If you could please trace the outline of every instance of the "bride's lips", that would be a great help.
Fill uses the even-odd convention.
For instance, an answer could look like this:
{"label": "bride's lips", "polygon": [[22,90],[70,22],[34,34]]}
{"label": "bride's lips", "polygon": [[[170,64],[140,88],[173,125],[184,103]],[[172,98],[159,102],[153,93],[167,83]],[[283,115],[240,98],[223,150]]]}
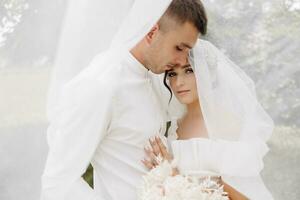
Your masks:
{"label": "bride's lips", "polygon": [[191,90],[181,90],[176,92],[178,93],[176,94],[180,95],[184,95],[190,91]]}

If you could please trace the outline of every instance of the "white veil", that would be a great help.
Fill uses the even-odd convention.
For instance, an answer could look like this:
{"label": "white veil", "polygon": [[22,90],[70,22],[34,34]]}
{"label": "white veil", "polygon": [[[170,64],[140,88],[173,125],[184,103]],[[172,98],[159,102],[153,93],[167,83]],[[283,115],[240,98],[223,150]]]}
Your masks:
{"label": "white veil", "polygon": [[[51,76],[50,87],[48,92],[47,111],[49,120],[53,108],[58,103],[63,85],[74,77],[83,69],[87,67],[92,58],[97,54],[102,52],[108,48],[113,37],[120,25],[123,19],[127,14],[134,0],[115,1],[117,0],[107,1],[90,0],[92,1],[68,1],[67,4],[61,31],[53,70]],[[114,12],[114,16],[110,14]]]}
{"label": "white veil", "polygon": [[[257,100],[254,83],[244,72],[211,43],[203,40],[199,40],[197,45],[193,50],[192,61],[195,71],[198,93],[201,107],[204,117],[207,130],[210,138],[214,140],[220,141],[224,148],[222,154],[224,159],[222,165],[223,166],[222,173],[229,175],[248,176],[258,176],[263,168],[263,159],[268,150],[266,142],[271,136],[273,129],[273,121],[266,113]],[[234,167],[229,167],[234,163]]]}
{"label": "white veil", "polygon": [[125,48],[129,50],[144,36],[159,19],[170,4],[171,0],[155,0],[151,1],[143,0],[124,0],[120,1],[116,0],[108,1],[100,0],[94,0],[90,1],[68,1],[67,7],[62,30],[55,61],[54,68],[52,73],[48,95],[47,110],[48,119],[50,120],[60,98],[63,86],[91,63],[95,56],[107,51],[111,47],[116,51]]}
{"label": "white veil", "polygon": [[[229,59],[218,49],[208,41],[199,39],[191,52],[190,58],[190,62],[194,70],[196,79],[200,105],[208,133],[209,138],[218,142],[217,148],[223,147],[219,160],[223,159],[222,168],[220,173],[225,175],[246,177],[253,176],[258,176],[263,168],[263,159],[268,151],[267,142],[271,135],[273,130],[273,121],[261,106],[257,100],[254,83],[242,70]],[[184,105],[180,104],[176,98],[172,98],[169,107],[169,118],[173,120],[182,117],[186,110]]]}
{"label": "white veil", "polygon": [[191,58],[192,66],[194,67],[197,83],[198,92],[201,106],[206,121],[206,125],[209,133],[209,137],[213,139],[222,139],[234,141],[241,140],[253,140],[260,139],[262,142],[268,140],[271,134],[273,127],[273,122],[263,109],[257,100],[254,83],[245,73],[218,49],[208,41],[203,40],[199,40],[192,52]]}
{"label": "white veil", "polygon": [[[199,101],[205,124],[208,132],[209,142],[209,151],[204,157],[199,158],[209,166],[209,163],[214,163],[212,169],[199,169],[196,171],[186,171],[185,173],[193,174],[210,172],[210,173],[221,175],[225,181],[251,199],[272,199],[271,195],[265,187],[260,175],[264,165],[263,159],[268,151],[267,141],[271,136],[273,129],[273,122],[263,109],[257,100],[254,83],[244,72],[211,43],[207,41],[199,39],[191,52],[189,61],[193,68],[196,79]],[[169,113],[172,123],[176,123],[178,118],[181,118],[186,112],[185,105],[180,104],[177,99],[173,97],[169,106]],[[195,140],[185,144],[191,146],[190,153],[196,155],[193,151],[202,151]],[[172,146],[175,157],[185,156],[179,151],[184,151],[181,146]],[[170,141],[177,138],[176,129],[172,128],[169,132]],[[178,125],[170,125],[176,128]]]}

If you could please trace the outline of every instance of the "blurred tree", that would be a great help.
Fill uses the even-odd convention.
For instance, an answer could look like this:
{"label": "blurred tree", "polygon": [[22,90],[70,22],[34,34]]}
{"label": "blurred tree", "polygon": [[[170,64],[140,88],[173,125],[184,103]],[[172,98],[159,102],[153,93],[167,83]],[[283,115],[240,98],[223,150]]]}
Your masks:
{"label": "blurred tree", "polygon": [[299,13],[300,7],[300,2],[297,0],[255,0],[243,1],[233,0],[229,1],[225,0],[207,0],[204,1],[208,11],[209,21],[209,29],[207,38],[224,50],[225,53],[247,72],[256,83],[258,95],[263,105],[273,117],[278,124],[295,125],[300,126],[299,105],[300,107],[299,92],[299,80],[295,77],[299,77],[299,70],[300,54],[300,17]]}
{"label": "blurred tree", "polygon": [[276,120],[281,124],[300,126],[300,116],[299,112],[300,104],[299,95],[300,97],[299,82],[300,68],[299,69],[300,57],[296,55],[300,55],[300,7],[297,9],[291,9],[292,5],[286,3],[289,1],[281,0],[277,0],[264,4],[264,18],[261,20],[262,26],[254,37],[254,40],[258,40],[257,47],[252,49],[252,53],[259,52],[259,73],[255,75],[258,77],[257,86],[261,88],[259,94],[264,102],[264,104],[270,108],[269,111],[273,116],[276,116]]}
{"label": "blurred tree", "polygon": [[[17,25],[9,32],[4,35],[6,39],[4,45],[0,46],[0,59],[4,62],[2,67],[8,66],[25,67],[37,66],[52,62],[54,57],[61,24],[66,3],[66,1],[60,0],[53,0],[49,1],[43,0],[31,0],[30,3],[25,3],[25,0],[7,0],[7,2],[16,2],[12,5],[19,9],[13,9],[14,10],[22,11],[21,17]],[[21,10],[20,8],[22,4],[26,5],[26,9]],[[8,14],[10,11],[11,9],[6,9]]]}
{"label": "blurred tree", "polygon": [[27,8],[28,10],[28,3],[24,0],[3,0],[0,4],[0,20],[1,18],[0,25],[0,47],[3,45],[6,39],[7,35],[13,32],[15,27],[21,20],[23,13]]}

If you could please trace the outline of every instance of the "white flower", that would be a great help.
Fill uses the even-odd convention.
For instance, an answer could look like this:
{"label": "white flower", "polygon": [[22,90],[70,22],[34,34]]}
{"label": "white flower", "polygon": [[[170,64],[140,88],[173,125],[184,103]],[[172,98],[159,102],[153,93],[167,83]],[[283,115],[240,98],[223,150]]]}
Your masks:
{"label": "white flower", "polygon": [[173,169],[174,167],[174,163],[170,163],[167,161],[161,161],[159,165],[155,168],[148,172],[143,178],[143,182],[138,191],[138,200],[228,200],[228,197],[224,195],[223,187],[218,185],[217,183],[208,178],[199,183],[199,179],[192,177],[180,175],[172,176]]}

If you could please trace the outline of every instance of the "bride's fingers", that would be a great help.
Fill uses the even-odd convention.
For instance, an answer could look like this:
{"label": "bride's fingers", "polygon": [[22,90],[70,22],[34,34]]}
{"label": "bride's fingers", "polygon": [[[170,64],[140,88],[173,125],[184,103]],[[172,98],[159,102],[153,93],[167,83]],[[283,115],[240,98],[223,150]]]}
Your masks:
{"label": "bride's fingers", "polygon": [[140,161],[148,168],[149,169],[155,168],[154,167],[154,165],[152,164],[153,163],[145,159],[144,159]]}
{"label": "bride's fingers", "polygon": [[161,153],[160,150],[160,149],[155,139],[151,139],[150,137],[149,141],[152,148],[153,152],[155,155],[156,156],[157,156]]}
{"label": "bride's fingers", "polygon": [[145,146],[144,150],[147,156],[150,158],[153,165],[158,165],[157,161],[156,160],[156,156],[153,151],[146,147]]}
{"label": "bride's fingers", "polygon": [[155,137],[155,139],[157,143],[161,153],[163,157],[164,158],[168,160],[172,159],[169,153],[168,152],[166,147],[162,141],[160,137]]}

